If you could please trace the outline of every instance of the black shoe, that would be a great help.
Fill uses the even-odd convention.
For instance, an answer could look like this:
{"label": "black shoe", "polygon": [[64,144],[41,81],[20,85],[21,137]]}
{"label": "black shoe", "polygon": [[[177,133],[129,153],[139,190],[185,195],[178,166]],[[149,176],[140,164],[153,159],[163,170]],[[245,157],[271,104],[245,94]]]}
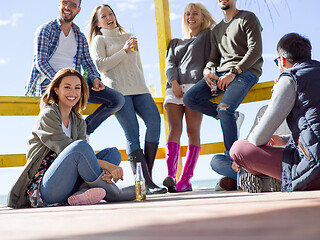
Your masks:
{"label": "black shoe", "polygon": [[150,176],[146,162],[145,157],[141,149],[139,149],[129,154],[129,159],[132,170],[135,175],[136,173],[136,164],[137,162],[141,162],[142,169],[145,180],[146,189],[147,195],[156,194],[162,194],[167,193],[167,189],[166,188],[162,188],[156,185],[152,180]]}
{"label": "black shoe", "polygon": [[158,144],[157,143],[153,143],[145,141],[145,142],[144,154],[146,162],[151,179],[152,177],[152,171],[153,167],[157,152],[158,148]]}
{"label": "black shoe", "polygon": [[175,186],[175,182],[173,178],[169,177],[168,177],[164,179],[163,184],[164,186],[168,188],[168,190],[170,193],[174,193],[177,192]]}
{"label": "black shoe", "polygon": [[159,194],[163,194],[167,193],[167,189],[165,188],[158,187],[154,188],[149,188],[151,187],[146,186],[146,194],[148,195]]}

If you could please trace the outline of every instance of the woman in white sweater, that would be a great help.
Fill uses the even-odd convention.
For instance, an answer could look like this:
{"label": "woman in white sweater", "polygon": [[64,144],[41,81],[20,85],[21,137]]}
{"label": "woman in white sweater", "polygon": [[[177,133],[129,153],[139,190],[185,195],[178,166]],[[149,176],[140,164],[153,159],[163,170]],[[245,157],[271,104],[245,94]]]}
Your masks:
{"label": "woman in white sweater", "polygon": [[[127,152],[134,174],[136,169],[136,163],[141,161],[146,184],[147,194],[160,193],[166,193],[167,189],[158,187],[152,180],[152,170],[158,146],[160,135],[160,116],[156,105],[145,83],[141,62],[137,49],[137,40],[130,34],[125,32],[118,22],[114,12],[110,6],[106,4],[102,4],[95,8],[91,21],[89,33],[89,42],[91,46],[91,52],[93,60],[101,74],[106,85],[122,93],[125,97],[125,103],[122,109],[115,114],[115,115],[123,129],[127,140]],[[139,138],[139,125],[137,115],[142,118],[146,126],[145,142],[144,153],[141,148]]]}

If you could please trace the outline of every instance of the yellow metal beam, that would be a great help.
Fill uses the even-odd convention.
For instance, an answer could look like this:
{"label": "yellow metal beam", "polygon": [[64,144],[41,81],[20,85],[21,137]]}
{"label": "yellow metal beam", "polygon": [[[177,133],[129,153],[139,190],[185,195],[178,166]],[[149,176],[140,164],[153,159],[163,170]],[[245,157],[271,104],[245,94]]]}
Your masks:
{"label": "yellow metal beam", "polygon": [[167,78],[166,80],[165,71],[165,56],[167,48],[168,45],[171,40],[171,29],[170,25],[169,6],[168,0],[154,0],[157,29],[159,55],[160,73],[161,81],[162,97],[164,97],[165,93],[165,89]]}
{"label": "yellow metal beam", "polygon": [[[18,97],[4,96],[0,96],[0,116],[34,116],[38,115],[39,111],[39,97]],[[252,89],[251,89],[242,103],[254,102],[259,101],[266,100],[270,99],[271,95],[271,90],[273,86],[274,81],[265,82],[254,85]],[[163,108],[163,98],[154,98],[155,101],[159,110],[160,114],[164,114],[165,112]],[[95,104],[88,104],[87,108],[83,114],[87,115],[93,112],[99,105]],[[211,101],[218,103],[222,97],[221,96]]]}
{"label": "yellow metal beam", "polygon": [[[167,81],[165,74],[165,56],[167,48],[168,45],[171,40],[171,29],[170,25],[169,6],[168,0],[154,0],[155,7],[155,11],[157,30],[158,45],[160,70],[161,86],[162,98],[166,97],[165,96],[166,81]],[[164,105],[162,105],[162,111],[164,115],[164,119],[165,137],[167,139],[169,131],[167,120],[166,112],[164,109]],[[178,173],[181,168],[180,164],[178,167]]]}
{"label": "yellow metal beam", "polygon": [[[250,90],[245,98],[242,102],[242,104],[245,103],[255,102],[259,101],[268,100],[270,99],[272,94],[271,89],[273,88],[274,82],[275,81],[267,81],[269,82],[258,83],[253,86]],[[211,101],[215,103],[219,103],[223,95],[220,95],[219,97],[212,100]]]}
{"label": "yellow metal beam", "polygon": [[[39,113],[39,104],[40,98],[38,97],[25,97],[5,96],[0,96],[0,116],[37,116]],[[94,110],[98,108],[101,105],[97,104],[92,104],[88,103],[86,110],[82,113],[85,115],[88,115],[94,112]],[[163,114],[163,99],[161,98],[154,98],[154,100],[159,110],[160,114]]]}
{"label": "yellow metal beam", "polygon": [[0,167],[17,167],[24,166],[26,162],[26,155],[24,154],[12,154],[8,155],[0,155]]}
{"label": "yellow metal beam", "polygon": [[[0,155],[0,168],[3,167],[17,167],[24,166],[26,162],[26,155],[24,154],[9,154],[7,155]],[[221,153],[225,151],[224,145],[223,142],[217,142],[219,143],[215,143],[203,144],[201,146],[201,155],[206,155],[210,154]],[[159,148],[157,154],[156,159],[165,159],[165,148]],[[186,156],[187,148],[187,146],[181,146],[180,152],[180,156],[182,157]],[[120,150],[121,156],[122,161],[127,161],[128,157],[125,150]]]}

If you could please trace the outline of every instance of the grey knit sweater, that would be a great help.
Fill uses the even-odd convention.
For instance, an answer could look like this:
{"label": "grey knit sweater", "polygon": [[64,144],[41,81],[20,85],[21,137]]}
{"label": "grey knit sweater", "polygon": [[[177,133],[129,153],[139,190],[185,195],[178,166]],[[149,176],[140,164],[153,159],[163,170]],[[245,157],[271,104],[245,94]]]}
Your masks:
{"label": "grey knit sweater", "polygon": [[166,68],[165,68],[167,80],[167,88],[171,88],[171,81],[176,80],[181,84],[194,84],[203,78],[203,70],[209,58],[210,52],[210,40],[211,30],[207,29],[190,39],[183,40],[181,39],[172,39],[168,47],[166,55]]}

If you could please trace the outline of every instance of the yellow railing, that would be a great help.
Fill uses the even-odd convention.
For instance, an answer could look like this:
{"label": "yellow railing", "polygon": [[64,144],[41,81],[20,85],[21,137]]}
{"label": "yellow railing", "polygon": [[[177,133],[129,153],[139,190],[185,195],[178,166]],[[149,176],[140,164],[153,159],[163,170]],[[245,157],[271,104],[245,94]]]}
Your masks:
{"label": "yellow railing", "polygon": [[[34,116],[38,115],[39,111],[39,97],[20,97],[0,96],[0,116]],[[250,91],[246,97],[243,102],[244,103],[266,100],[270,99],[271,95],[271,89],[273,85],[273,81],[268,82],[259,83],[254,86]],[[25,154],[9,154],[5,155],[0,155],[0,167],[9,167],[22,166],[26,163],[26,159]],[[201,155],[220,153],[224,151],[224,147],[223,143],[220,142],[216,143],[202,144],[201,147]],[[164,114],[165,112],[163,106],[163,98],[154,98],[155,101],[158,107],[160,114]],[[88,104],[88,106],[84,113],[86,115],[91,113],[100,105],[94,104]],[[157,155],[157,159],[165,159],[165,148],[159,148]],[[187,146],[182,146],[180,152],[180,156],[182,157],[186,155]],[[125,150],[120,150],[122,157],[123,161],[127,160],[127,155]],[[221,97],[219,97],[212,102],[219,102]]]}

